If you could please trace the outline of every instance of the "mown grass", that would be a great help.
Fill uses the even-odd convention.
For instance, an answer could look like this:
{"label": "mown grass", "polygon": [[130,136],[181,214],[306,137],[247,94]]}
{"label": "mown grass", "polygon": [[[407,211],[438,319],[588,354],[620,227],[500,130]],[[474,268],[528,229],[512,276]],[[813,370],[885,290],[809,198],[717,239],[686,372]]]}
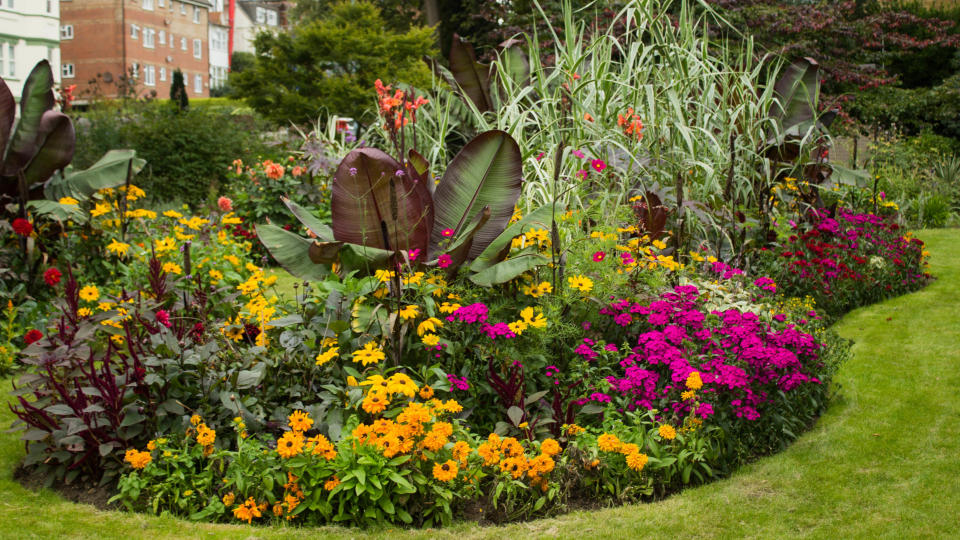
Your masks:
{"label": "mown grass", "polygon": [[[918,235],[929,243],[932,271],[939,279],[925,290],[853,312],[836,325],[841,334],[856,341],[852,358],[839,372],[840,395],[817,425],[781,454],[759,460],[727,479],[686,491],[662,501],[589,512],[576,512],[555,518],[498,527],[480,527],[464,523],[445,530],[403,531],[392,529],[365,532],[343,529],[254,528],[234,525],[198,525],[175,519],[101,510],[68,502],[49,490],[34,492],[22,488],[11,476],[23,448],[12,433],[0,437],[0,538],[225,538],[402,537],[417,538],[623,537],[780,538],[940,537],[954,535],[960,528],[960,403],[956,396],[960,375],[960,230],[933,230]],[[13,415],[0,410],[0,423],[8,423]]]}

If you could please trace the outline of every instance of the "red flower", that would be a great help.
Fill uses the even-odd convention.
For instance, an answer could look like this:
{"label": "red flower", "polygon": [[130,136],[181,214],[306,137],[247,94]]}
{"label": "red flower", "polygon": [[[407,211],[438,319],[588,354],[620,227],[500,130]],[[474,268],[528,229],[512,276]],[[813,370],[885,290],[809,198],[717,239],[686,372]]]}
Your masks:
{"label": "red flower", "polygon": [[217,203],[221,211],[227,212],[232,211],[232,201],[229,197],[222,196],[218,198]]}
{"label": "red flower", "polygon": [[50,268],[44,272],[44,281],[51,287],[56,285],[60,282],[62,275],[58,269],[54,268]]}
{"label": "red flower", "polygon": [[591,166],[598,172],[602,172],[607,166],[605,162],[603,160],[599,159],[593,159],[595,160],[591,160]]}
{"label": "red flower", "polygon": [[600,262],[604,260],[606,254],[602,251],[598,251],[593,254],[593,261],[596,262]]}
{"label": "red flower", "polygon": [[445,268],[449,267],[452,263],[452,258],[447,254],[441,254],[438,259],[438,266],[441,268]]}
{"label": "red flower", "polygon": [[43,338],[43,334],[39,330],[31,329],[24,335],[23,339],[26,345],[29,345]]}
{"label": "red flower", "polygon": [[33,231],[33,227],[31,223],[25,219],[21,218],[18,218],[13,221],[12,226],[14,232],[20,235],[25,237],[30,235]]}
{"label": "red flower", "polygon": [[455,230],[448,228],[445,229],[443,229],[441,234],[445,237],[449,237],[453,236]]}

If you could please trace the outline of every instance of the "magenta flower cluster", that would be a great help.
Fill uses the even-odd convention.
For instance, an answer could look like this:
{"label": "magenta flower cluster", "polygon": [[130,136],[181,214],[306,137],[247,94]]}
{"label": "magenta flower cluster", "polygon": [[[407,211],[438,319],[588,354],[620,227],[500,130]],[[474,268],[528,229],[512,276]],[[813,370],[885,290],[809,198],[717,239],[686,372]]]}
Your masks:
{"label": "magenta flower cluster", "polygon": [[[618,374],[606,377],[613,391],[626,409],[657,409],[687,414],[696,402],[695,414],[703,418],[713,415],[719,407],[738,417],[753,421],[760,417],[764,404],[772,401],[778,392],[789,392],[804,384],[821,384],[818,379],[810,375],[818,361],[818,349],[823,346],[811,334],[777,316],[771,324],[762,320],[754,313],[733,309],[706,313],[696,286],[679,286],[647,305],[627,300],[613,301],[599,311],[627,333],[628,339],[635,345],[619,362]],[[698,372],[703,383],[696,400],[682,398],[686,380],[694,372]],[[575,351],[589,360],[599,357],[590,340],[585,340]],[[606,402],[603,394],[594,393],[588,400]],[[757,284],[762,288],[773,281]]]}

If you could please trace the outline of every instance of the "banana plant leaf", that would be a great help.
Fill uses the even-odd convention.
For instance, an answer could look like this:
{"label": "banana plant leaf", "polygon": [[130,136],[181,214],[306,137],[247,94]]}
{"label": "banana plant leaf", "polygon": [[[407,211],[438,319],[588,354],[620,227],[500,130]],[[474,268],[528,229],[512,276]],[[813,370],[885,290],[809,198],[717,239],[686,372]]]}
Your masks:
{"label": "banana plant leaf", "polygon": [[434,220],[434,210],[431,197],[426,184],[412,177],[400,163],[382,151],[372,148],[361,148],[350,152],[340,163],[334,176],[331,205],[334,240],[390,251],[420,249],[426,253]]}
{"label": "banana plant leaf", "polygon": [[23,170],[24,179],[28,186],[40,186],[51,179],[55,172],[63,169],[70,164],[73,158],[75,147],[75,132],[70,117],[60,112],[51,110],[45,112],[42,117],[39,132],[44,139],[30,161]]}
{"label": "banana plant leaf", "polygon": [[310,281],[320,281],[330,275],[330,266],[314,263],[309,256],[310,249],[314,242],[271,224],[257,224],[256,233],[260,240],[277,262],[285,269],[293,275],[299,278]]}
{"label": "banana plant leaf", "polygon": [[474,272],[479,272],[503,260],[509,251],[513,238],[533,228],[541,228],[550,229],[552,221],[553,209],[552,205],[545,205],[529,213],[518,221],[511,225],[492,242],[487,247],[471,264],[470,269]]}
{"label": "banana plant leaf", "polygon": [[430,241],[432,254],[443,240],[442,231],[451,228],[458,236],[485,206],[490,206],[490,218],[475,234],[468,258],[476,258],[503,232],[513,214],[514,208],[521,192],[522,172],[521,152],[515,140],[504,131],[492,130],[479,135],[469,142],[452,160],[434,194],[435,223]]}
{"label": "banana plant leaf", "polygon": [[333,231],[329,226],[322,222],[307,210],[285,197],[281,197],[281,200],[300,222],[320,240],[326,242],[332,242],[334,237]]}
{"label": "banana plant leaf", "polygon": [[72,197],[80,201],[87,200],[100,189],[113,188],[124,184],[126,180],[128,169],[135,175],[141,171],[146,163],[143,159],[137,158],[135,150],[129,149],[109,151],[88,169],[77,171],[67,167],[63,175],[53,176],[44,187],[44,194],[48,199],[57,200],[63,197]]}
{"label": "banana plant leaf", "polygon": [[539,266],[550,262],[547,258],[535,253],[526,253],[497,263],[475,274],[471,275],[469,279],[474,283],[480,286],[488,287],[509,281],[516,278],[522,274]]}
{"label": "banana plant leaf", "polygon": [[458,34],[454,33],[449,55],[450,70],[460,89],[475,105],[480,112],[486,112],[494,109],[490,95],[491,66],[477,61],[473,46],[461,38]]}
{"label": "banana plant leaf", "polygon": [[15,117],[16,102],[12,93],[6,83],[0,78],[0,159],[2,159],[14,125]]}
{"label": "banana plant leaf", "polygon": [[435,190],[435,184],[429,174],[429,162],[420,154],[415,149],[410,149],[408,153],[408,174],[415,175],[416,179],[426,185],[431,196]]}
{"label": "banana plant leaf", "polygon": [[72,205],[62,204],[56,201],[40,199],[28,202],[27,207],[37,215],[41,215],[60,222],[71,220],[81,224],[87,222],[89,218],[77,205]]}
{"label": "banana plant leaf", "polygon": [[334,242],[313,242],[308,251],[308,256],[311,261],[317,264],[330,264],[334,262],[339,262],[345,271],[367,271],[385,266],[397,257],[399,253],[361,245],[336,241]]}
{"label": "banana plant leaf", "polygon": [[46,60],[42,60],[33,69],[24,83],[20,104],[20,119],[14,131],[4,160],[3,175],[13,177],[29,163],[46,134],[40,131],[43,127],[41,120],[45,112],[51,110],[55,104],[55,98],[52,90],[54,82],[53,74],[50,65]]}

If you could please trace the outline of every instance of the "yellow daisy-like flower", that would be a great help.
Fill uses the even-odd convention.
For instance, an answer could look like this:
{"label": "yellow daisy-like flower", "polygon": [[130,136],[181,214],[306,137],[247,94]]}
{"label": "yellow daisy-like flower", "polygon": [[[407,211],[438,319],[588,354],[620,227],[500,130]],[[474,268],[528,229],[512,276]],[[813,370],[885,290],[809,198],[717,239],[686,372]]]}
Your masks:
{"label": "yellow daisy-like flower", "polygon": [[81,317],[85,318],[91,316],[93,312],[90,308],[84,307],[82,307],[78,309],[77,314]]}
{"label": "yellow daisy-like flower", "polygon": [[381,361],[385,359],[385,355],[378,345],[374,342],[370,341],[363,348],[352,353],[352,360],[355,362],[360,363],[364,366]]}
{"label": "yellow daisy-like flower", "polygon": [[324,490],[331,491],[337,487],[340,483],[340,481],[336,475],[334,475],[324,483]]}
{"label": "yellow daisy-like flower", "polygon": [[109,213],[112,209],[111,205],[105,202],[101,203],[97,203],[91,211],[91,216],[96,217]]}
{"label": "yellow daisy-like flower", "polygon": [[406,320],[417,317],[419,313],[419,307],[415,305],[408,305],[403,307],[398,311],[398,315],[404,320]]}
{"label": "yellow daisy-like flower", "polygon": [[631,469],[635,471],[640,472],[648,462],[648,457],[646,454],[635,452],[627,455],[626,460],[627,466]]}
{"label": "yellow daisy-like flower", "polygon": [[116,254],[121,257],[126,256],[128,250],[130,246],[129,244],[121,242],[115,239],[113,239],[110,244],[105,247],[109,251]]}
{"label": "yellow daisy-like flower", "polygon": [[534,315],[534,307],[527,307],[520,311],[520,317],[527,326],[540,329],[546,327],[547,321],[541,312]]}
{"label": "yellow daisy-like flower", "polygon": [[700,376],[699,372],[695,371],[689,374],[687,378],[685,383],[687,388],[691,390],[697,390],[702,388],[703,384],[702,380]]}
{"label": "yellow daisy-like flower", "polygon": [[321,366],[334,359],[339,356],[339,347],[333,347],[317,355],[316,360],[316,365]]}
{"label": "yellow daisy-like flower", "polygon": [[175,263],[171,262],[164,263],[162,268],[164,272],[169,273],[176,274],[178,275],[182,273],[182,268]]}
{"label": "yellow daisy-like flower", "polygon": [[696,394],[694,390],[688,390],[681,393],[681,398],[682,400],[686,400],[694,398]]}
{"label": "yellow daisy-like flower", "polygon": [[63,197],[58,200],[58,203],[64,205],[75,206],[79,204],[79,201],[74,198],[67,196],[69,197]]}
{"label": "yellow daisy-like flower", "polygon": [[155,252],[159,255],[169,252],[177,250],[176,241],[171,237],[166,237],[156,242],[155,247]]}
{"label": "yellow daisy-like flower", "polygon": [[456,461],[452,460],[449,460],[444,463],[436,463],[433,468],[433,476],[438,480],[444,482],[448,482],[456,478],[459,469]]}
{"label": "yellow daisy-like flower", "polygon": [[170,210],[163,212],[163,215],[170,218],[177,219],[182,218],[182,214],[173,210]]}
{"label": "yellow daisy-like flower", "polygon": [[295,431],[301,432],[309,430],[312,426],[314,422],[305,411],[297,410],[289,415],[288,420],[288,424],[291,429]]}
{"label": "yellow daisy-like flower", "polygon": [[97,287],[93,285],[87,285],[82,288],[79,292],[79,297],[86,301],[95,301],[100,297],[99,291]]}
{"label": "yellow daisy-like flower", "polygon": [[423,344],[429,347],[435,347],[439,342],[440,338],[436,334],[427,334],[423,336],[421,340]]}
{"label": "yellow daisy-like flower", "polygon": [[550,438],[543,441],[540,448],[542,453],[549,456],[553,456],[559,454],[561,450],[559,443],[555,439]]}
{"label": "yellow daisy-like flower", "polygon": [[145,197],[145,192],[140,188],[136,186],[131,184],[128,189],[126,198],[131,201],[135,201],[139,198]]}
{"label": "yellow daisy-like flower", "polygon": [[223,278],[223,274],[219,270],[211,269],[208,273],[211,278],[211,283],[215,285],[220,282]]}
{"label": "yellow daisy-like flower", "polygon": [[540,283],[529,286],[525,286],[521,289],[523,293],[532,297],[537,298],[546,294],[553,292],[553,288],[551,283],[546,281]]}
{"label": "yellow daisy-like flower", "polygon": [[417,328],[417,335],[422,336],[428,332],[435,332],[439,328],[443,328],[443,323],[438,318],[430,317],[419,324]]}
{"label": "yellow daisy-like flower", "polygon": [[447,314],[452,313],[461,307],[461,304],[447,302],[443,302],[439,308],[439,312]]}
{"label": "yellow daisy-like flower", "polygon": [[593,282],[589,277],[582,275],[568,277],[568,283],[571,288],[578,290],[584,293],[590,292],[594,286]]}
{"label": "yellow daisy-like flower", "polygon": [[216,434],[214,430],[201,423],[201,424],[197,426],[197,443],[203,446],[208,446],[213,444],[216,438]]}
{"label": "yellow daisy-like flower", "polygon": [[616,452],[621,447],[621,443],[618,437],[612,434],[604,433],[598,437],[597,441],[599,450],[610,452]]}
{"label": "yellow daisy-like flower", "polygon": [[515,334],[520,335],[526,330],[528,326],[527,323],[522,320],[518,320],[508,324],[509,329]]}
{"label": "yellow daisy-like flower", "polygon": [[304,438],[301,432],[285,432],[282,437],[277,440],[277,445],[276,452],[283,458],[288,459],[297,456],[302,452],[304,444]]}
{"label": "yellow daisy-like flower", "polygon": [[658,432],[660,436],[664,439],[669,440],[674,440],[677,434],[674,427],[668,424],[664,424],[659,427]]}

